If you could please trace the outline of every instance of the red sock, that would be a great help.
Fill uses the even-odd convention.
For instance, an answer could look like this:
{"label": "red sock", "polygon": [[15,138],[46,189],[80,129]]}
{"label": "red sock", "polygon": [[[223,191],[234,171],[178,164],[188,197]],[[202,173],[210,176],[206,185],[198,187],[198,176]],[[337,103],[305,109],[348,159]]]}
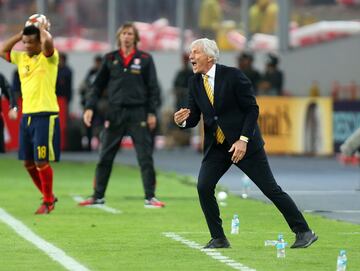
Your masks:
{"label": "red sock", "polygon": [[30,166],[26,167],[26,169],[31,177],[33,182],[40,192],[42,193],[42,187],[40,178],[39,173],[35,165]]}
{"label": "red sock", "polygon": [[45,202],[52,203],[54,200],[52,188],[53,188],[53,171],[50,165],[49,164],[45,164],[47,165],[41,167],[37,167],[42,186],[42,189],[44,197],[43,201]]}

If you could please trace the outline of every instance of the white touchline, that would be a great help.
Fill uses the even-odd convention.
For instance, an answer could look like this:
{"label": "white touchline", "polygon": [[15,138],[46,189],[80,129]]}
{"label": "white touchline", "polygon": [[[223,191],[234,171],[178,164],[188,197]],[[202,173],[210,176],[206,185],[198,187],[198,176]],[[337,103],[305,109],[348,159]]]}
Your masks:
{"label": "white touchline", "polygon": [[35,245],[39,249],[41,250],[51,258],[63,266],[68,270],[75,271],[88,271],[90,270],[69,256],[62,250],[56,247],[50,243],[40,237],[33,232],[26,226],[20,221],[8,214],[4,209],[0,208],[0,220],[12,228],[15,232],[26,240]]}
{"label": "white touchline", "polygon": [[[115,209],[105,205],[106,204],[96,204],[92,205],[88,205],[84,207],[93,208],[97,208],[109,213],[118,214],[122,213],[122,211],[117,209]],[[78,196],[73,196],[74,201],[79,202],[83,201],[84,199],[82,197]]]}
{"label": "white touchline", "polygon": [[162,234],[167,237],[179,242],[183,243],[191,248],[197,249],[203,252],[207,255],[214,259],[219,261],[233,268],[234,269],[244,271],[255,271],[257,270],[249,267],[248,267],[241,263],[237,262],[234,260],[228,257],[221,254],[222,253],[215,249],[203,249],[203,246],[193,241],[188,240],[184,238],[178,234],[173,232],[163,232]]}
{"label": "white touchline", "polygon": [[337,213],[352,214],[356,214],[360,213],[360,210],[305,210],[302,212],[309,213]]}
{"label": "white touchline", "polygon": [[[354,190],[289,190],[285,191],[289,194],[296,195],[306,195],[310,196],[325,195],[353,195],[358,194],[358,191]],[[258,190],[255,190],[251,192],[251,194],[256,195],[263,195],[263,193],[262,192]],[[238,194],[243,192],[240,190],[231,190],[230,193]]]}

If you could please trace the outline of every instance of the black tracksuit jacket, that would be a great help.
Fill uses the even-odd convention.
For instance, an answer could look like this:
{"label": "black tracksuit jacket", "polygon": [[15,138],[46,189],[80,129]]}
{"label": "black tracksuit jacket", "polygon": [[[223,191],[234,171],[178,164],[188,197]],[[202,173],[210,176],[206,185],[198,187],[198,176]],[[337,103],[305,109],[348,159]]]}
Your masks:
{"label": "black tracksuit jacket", "polygon": [[85,107],[87,109],[94,109],[97,101],[101,95],[103,89],[107,88],[107,93],[109,105],[109,114],[117,111],[123,107],[144,107],[147,113],[156,113],[157,106],[159,105],[160,96],[156,72],[155,66],[151,55],[145,52],[136,49],[135,53],[129,64],[125,66],[119,50],[108,53],[103,59],[102,65],[91,88],[91,93]]}

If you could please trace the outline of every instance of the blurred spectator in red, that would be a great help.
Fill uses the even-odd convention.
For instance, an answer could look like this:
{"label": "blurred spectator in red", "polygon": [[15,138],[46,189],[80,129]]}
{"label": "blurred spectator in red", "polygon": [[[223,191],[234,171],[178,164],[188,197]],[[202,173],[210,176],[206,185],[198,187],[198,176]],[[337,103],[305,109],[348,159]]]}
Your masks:
{"label": "blurred spectator in red", "polygon": [[253,54],[250,52],[244,52],[238,56],[238,68],[248,77],[252,84],[256,96],[258,92],[258,86],[260,79],[261,75],[260,74],[253,66]]}
{"label": "blurred spectator in red", "polygon": [[337,3],[345,6],[349,6],[352,7],[350,6],[360,5],[360,1],[358,0],[336,0]]}
{"label": "blurred spectator in red", "polygon": [[14,98],[13,92],[8,82],[4,76],[0,73],[0,153],[6,152],[5,151],[4,128],[4,123],[2,115],[2,106],[1,100],[2,96],[5,96],[10,102],[10,109],[8,114],[10,119],[16,119],[17,117],[17,106],[16,101]]}
{"label": "blurred spectator in red", "polygon": [[278,67],[279,62],[279,58],[276,56],[272,54],[268,54],[266,63],[266,67],[265,72],[261,77],[258,87],[258,95],[276,96],[280,96],[283,95],[283,87],[284,77],[283,73]]}

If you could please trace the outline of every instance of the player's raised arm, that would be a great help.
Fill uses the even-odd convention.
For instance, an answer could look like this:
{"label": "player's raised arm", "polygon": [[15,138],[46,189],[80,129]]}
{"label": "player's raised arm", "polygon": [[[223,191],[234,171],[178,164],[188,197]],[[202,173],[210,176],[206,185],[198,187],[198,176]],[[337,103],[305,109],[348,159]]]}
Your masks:
{"label": "player's raised arm", "polygon": [[22,31],[18,33],[9,38],[10,39],[5,40],[3,44],[0,48],[0,57],[8,61],[10,61],[10,53],[12,49],[18,41],[19,42],[22,38]]}
{"label": "player's raised arm", "polygon": [[48,27],[48,23],[47,21],[39,25],[40,34],[41,48],[45,56],[50,56],[53,54],[54,50],[53,40],[52,36],[47,29]]}

